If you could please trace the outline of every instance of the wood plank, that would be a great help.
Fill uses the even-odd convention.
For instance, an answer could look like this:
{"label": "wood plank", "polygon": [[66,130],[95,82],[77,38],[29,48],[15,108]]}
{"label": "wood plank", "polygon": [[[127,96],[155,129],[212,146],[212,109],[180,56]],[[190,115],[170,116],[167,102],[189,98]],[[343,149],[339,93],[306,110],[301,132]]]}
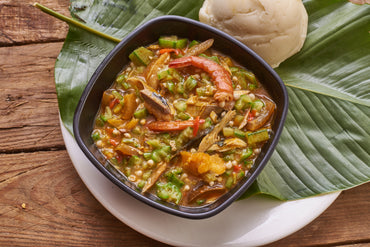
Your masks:
{"label": "wood plank", "polygon": [[44,152],[9,154],[0,155],[1,164],[0,169],[0,246],[134,246],[165,246],[160,243],[143,236],[119,221],[103,208],[90,193],[80,179],[72,165],[66,151],[50,151]]}
{"label": "wood plank", "polygon": [[360,247],[364,242],[368,247],[370,243],[370,183],[368,183],[349,190],[343,191],[337,200],[321,215],[309,225],[292,235],[286,238],[268,246],[269,247],[292,246],[334,246],[355,244],[359,244]]}
{"label": "wood plank", "polygon": [[[0,48],[0,85],[0,98],[2,103],[0,105],[0,135],[3,137],[0,143],[0,152],[6,152],[18,150],[33,149],[41,149],[64,145],[61,135],[59,124],[59,117],[57,99],[54,80],[54,64],[62,46],[62,42],[57,43],[35,44]],[[44,139],[50,135],[50,138]]]}
{"label": "wood plank", "polygon": [[0,153],[12,153],[23,152],[25,151],[30,152],[40,150],[65,149],[64,144],[61,133],[59,123],[55,123],[55,127],[54,125],[39,127],[41,126],[27,126],[20,128],[0,129],[0,134],[3,140],[0,144]]}
{"label": "wood plank", "polygon": [[44,13],[32,5],[35,1],[65,15],[69,15],[68,7],[69,5],[69,0],[37,0],[39,1],[31,0],[2,0],[0,3],[0,14],[1,18],[0,25],[0,46],[8,46],[20,44],[41,42],[54,41],[60,41],[65,39],[68,29],[68,25],[61,21]]}
{"label": "wood plank", "polygon": [[[0,246],[34,246],[51,245],[88,246],[86,245],[109,246],[123,245],[128,246],[167,246],[141,235],[116,219],[97,202],[81,181],[73,167],[66,152],[67,151],[56,151],[10,154],[0,154]],[[344,192],[334,204],[316,220],[305,228],[293,235],[269,246],[315,246],[325,244],[332,246],[351,244],[369,243],[370,234],[368,226],[369,218],[369,199],[370,184],[366,184]],[[24,202],[25,208],[21,207]]]}

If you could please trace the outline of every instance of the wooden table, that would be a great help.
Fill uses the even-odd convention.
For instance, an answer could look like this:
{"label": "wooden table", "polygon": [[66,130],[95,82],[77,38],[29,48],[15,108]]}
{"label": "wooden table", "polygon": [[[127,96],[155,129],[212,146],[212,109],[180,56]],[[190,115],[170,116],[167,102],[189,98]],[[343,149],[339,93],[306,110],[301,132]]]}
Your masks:
{"label": "wooden table", "polygon": [[[55,60],[61,48],[68,29],[67,25],[43,13],[32,6],[33,0],[0,0],[0,108],[0,246],[134,246],[166,246],[161,243],[151,239],[133,230],[112,216],[90,193],[77,174],[69,158],[62,138],[58,116],[58,108],[53,75]],[[370,246],[370,184],[368,183],[342,193],[330,208],[310,224],[296,233],[269,246]],[[41,0],[38,2],[68,16],[69,0]]]}

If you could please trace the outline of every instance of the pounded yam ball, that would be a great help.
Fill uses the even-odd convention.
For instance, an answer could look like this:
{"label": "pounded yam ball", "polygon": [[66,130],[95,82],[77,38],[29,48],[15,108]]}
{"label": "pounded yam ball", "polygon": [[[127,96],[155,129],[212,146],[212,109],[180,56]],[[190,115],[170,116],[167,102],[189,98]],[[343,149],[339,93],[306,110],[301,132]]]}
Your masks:
{"label": "pounded yam ball", "polygon": [[245,44],[259,55],[268,63],[273,67],[278,67],[280,63],[296,53],[302,48],[307,32],[308,17],[304,6],[301,0],[205,0],[203,5],[199,13],[199,18],[201,22],[208,24],[221,30],[233,36],[237,39]]}

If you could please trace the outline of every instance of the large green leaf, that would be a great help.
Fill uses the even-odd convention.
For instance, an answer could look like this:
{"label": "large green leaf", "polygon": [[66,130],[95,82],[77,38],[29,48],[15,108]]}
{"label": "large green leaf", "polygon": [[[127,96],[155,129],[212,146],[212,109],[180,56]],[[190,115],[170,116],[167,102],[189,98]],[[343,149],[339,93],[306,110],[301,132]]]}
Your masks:
{"label": "large green leaf", "polygon": [[[305,0],[304,3],[309,15],[308,37],[302,50],[296,55],[281,64],[277,71],[288,87],[290,99],[289,114],[278,146],[267,166],[244,197],[260,193],[274,196],[282,200],[297,199],[349,188],[370,181],[370,66],[370,39],[369,35],[370,5],[354,5],[345,0]],[[202,1],[194,0],[188,1],[166,0],[122,0],[118,1],[100,0],[76,0],[71,2],[71,13],[74,18],[92,28],[121,39],[137,26],[157,16],[168,14],[186,16],[197,20]],[[60,112],[64,124],[71,131],[74,110],[84,87],[95,69],[116,43],[75,27],[71,27],[55,66],[55,76]]]}
{"label": "large green leaf", "polygon": [[310,0],[304,2],[309,15],[308,36],[302,51],[285,62],[276,70],[283,79],[289,90],[290,101],[289,112],[284,131],[276,151],[271,159],[270,163],[258,178],[256,186],[260,193],[270,194],[281,199],[292,199],[306,197],[338,190],[347,189],[368,181],[370,177],[370,69],[370,38],[369,34],[370,12],[370,6],[359,6],[343,1],[320,1]]}

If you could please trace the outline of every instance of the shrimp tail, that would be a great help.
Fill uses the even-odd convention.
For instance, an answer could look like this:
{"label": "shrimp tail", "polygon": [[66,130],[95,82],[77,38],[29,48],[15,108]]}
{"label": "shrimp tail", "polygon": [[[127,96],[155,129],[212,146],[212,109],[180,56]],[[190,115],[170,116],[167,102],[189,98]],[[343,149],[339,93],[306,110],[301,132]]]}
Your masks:
{"label": "shrimp tail", "polygon": [[192,62],[192,57],[190,56],[188,57],[182,57],[174,60],[170,62],[168,66],[170,67],[168,68],[178,68],[185,67],[193,65]]}

